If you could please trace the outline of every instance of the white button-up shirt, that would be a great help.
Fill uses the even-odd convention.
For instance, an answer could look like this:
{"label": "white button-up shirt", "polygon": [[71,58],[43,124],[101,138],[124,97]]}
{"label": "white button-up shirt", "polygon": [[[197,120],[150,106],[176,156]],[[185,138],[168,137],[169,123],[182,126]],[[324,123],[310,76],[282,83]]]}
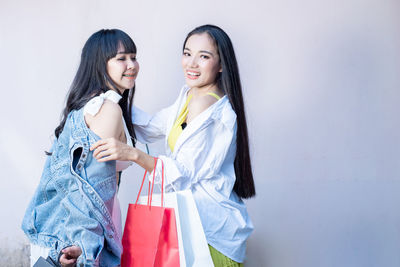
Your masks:
{"label": "white button-up shirt", "polygon": [[[188,87],[184,86],[181,91],[179,97],[173,105],[164,109],[152,116],[134,107],[132,116],[136,134],[139,141],[143,143],[149,143],[165,138],[166,155],[158,156],[164,163],[166,191],[191,189],[196,203],[208,243],[223,254],[238,262],[243,262],[245,258],[246,241],[254,228],[248,215],[245,204],[233,191],[235,180],[234,162],[236,151],[236,116],[226,95],[196,117],[188,124],[179,137],[172,152],[168,146],[167,137],[187,98]],[[157,163],[155,183],[160,181],[161,165]]]}

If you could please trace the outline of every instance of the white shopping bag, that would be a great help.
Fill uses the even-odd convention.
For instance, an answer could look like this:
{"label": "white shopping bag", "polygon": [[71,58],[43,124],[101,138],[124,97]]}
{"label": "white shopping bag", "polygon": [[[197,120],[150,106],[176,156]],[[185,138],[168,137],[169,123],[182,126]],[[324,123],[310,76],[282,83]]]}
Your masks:
{"label": "white shopping bag", "polygon": [[[199,215],[191,190],[183,190],[185,191],[180,191],[164,194],[164,206],[174,208],[175,212],[177,226],[179,247],[180,263],[180,267],[212,267],[214,266],[212,261],[208,245],[203,229]],[[152,199],[152,205],[157,206],[161,206],[161,194],[153,194]],[[148,200],[148,196],[143,196],[139,198],[139,204],[146,204]]]}

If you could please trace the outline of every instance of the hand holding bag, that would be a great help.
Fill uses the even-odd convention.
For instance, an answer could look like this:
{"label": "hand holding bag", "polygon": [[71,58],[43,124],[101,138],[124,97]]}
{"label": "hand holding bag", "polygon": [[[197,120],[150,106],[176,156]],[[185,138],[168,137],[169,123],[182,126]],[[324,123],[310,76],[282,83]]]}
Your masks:
{"label": "hand holding bag", "polygon": [[[179,267],[179,248],[175,213],[173,208],[167,208],[163,206],[164,190],[164,167],[162,164],[162,179],[161,202],[161,207],[152,206],[152,200],[154,184],[149,182],[149,193],[147,199],[147,205],[138,204],[139,197],[146,177],[147,172],[146,170],[143,179],[135,204],[129,204],[125,227],[122,240],[123,250],[121,262],[121,267]],[[153,182],[155,175],[155,170],[153,173]],[[155,169],[157,161],[155,157]]]}

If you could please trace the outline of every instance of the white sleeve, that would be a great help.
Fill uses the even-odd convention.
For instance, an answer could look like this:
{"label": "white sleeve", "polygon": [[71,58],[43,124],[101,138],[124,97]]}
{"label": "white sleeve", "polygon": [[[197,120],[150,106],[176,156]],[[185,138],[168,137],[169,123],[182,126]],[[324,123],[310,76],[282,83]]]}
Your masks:
{"label": "white sleeve", "polygon": [[138,139],[141,143],[150,143],[158,141],[165,138],[168,123],[170,123],[170,117],[176,115],[181,102],[184,96],[188,89],[187,85],[182,87],[180,94],[173,104],[168,107],[163,109],[152,116],[138,108],[134,106],[132,108],[132,121],[136,135]]}
{"label": "white sleeve", "polygon": [[151,143],[159,140],[165,138],[168,116],[169,112],[170,114],[171,107],[165,108],[158,112],[153,116],[145,112],[134,106],[133,105],[132,112],[132,121],[137,139],[142,143]]}
{"label": "white sleeve", "polygon": [[232,162],[232,169],[236,151],[236,125],[235,123],[233,129],[229,129],[223,124],[219,122],[214,122],[191,137],[191,141],[181,147],[175,159],[165,156],[160,156],[156,166],[155,183],[161,183],[162,162],[164,166],[165,187],[167,191],[176,191],[188,189],[191,185],[196,183],[203,179],[209,179],[219,175],[222,165],[228,160]]}

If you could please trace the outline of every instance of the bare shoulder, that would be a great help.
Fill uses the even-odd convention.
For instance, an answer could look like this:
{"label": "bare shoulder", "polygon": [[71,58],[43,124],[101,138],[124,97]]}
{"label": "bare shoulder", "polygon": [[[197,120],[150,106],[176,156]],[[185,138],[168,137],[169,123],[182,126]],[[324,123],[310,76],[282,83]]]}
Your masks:
{"label": "bare shoulder", "polygon": [[103,120],[114,119],[122,118],[122,111],[119,105],[109,100],[105,100],[97,113],[93,116],[89,114],[85,114],[85,119],[88,121],[96,123],[97,122],[102,122]]}
{"label": "bare shoulder", "polygon": [[85,114],[85,120],[89,128],[99,136],[102,138],[116,137],[117,139],[123,130],[122,117],[122,110],[118,104],[108,100],[105,100],[97,114],[93,116],[89,114]]}
{"label": "bare shoulder", "polygon": [[203,96],[195,98],[197,99],[192,99],[190,102],[188,109],[189,109],[188,117],[187,119],[189,122],[198,115],[202,112],[218,101],[215,97],[209,95],[205,95]]}
{"label": "bare shoulder", "polygon": [[122,118],[122,112],[121,108],[118,104],[106,99],[104,102],[97,115],[101,116],[105,116],[109,117],[109,116],[117,118],[116,117]]}

